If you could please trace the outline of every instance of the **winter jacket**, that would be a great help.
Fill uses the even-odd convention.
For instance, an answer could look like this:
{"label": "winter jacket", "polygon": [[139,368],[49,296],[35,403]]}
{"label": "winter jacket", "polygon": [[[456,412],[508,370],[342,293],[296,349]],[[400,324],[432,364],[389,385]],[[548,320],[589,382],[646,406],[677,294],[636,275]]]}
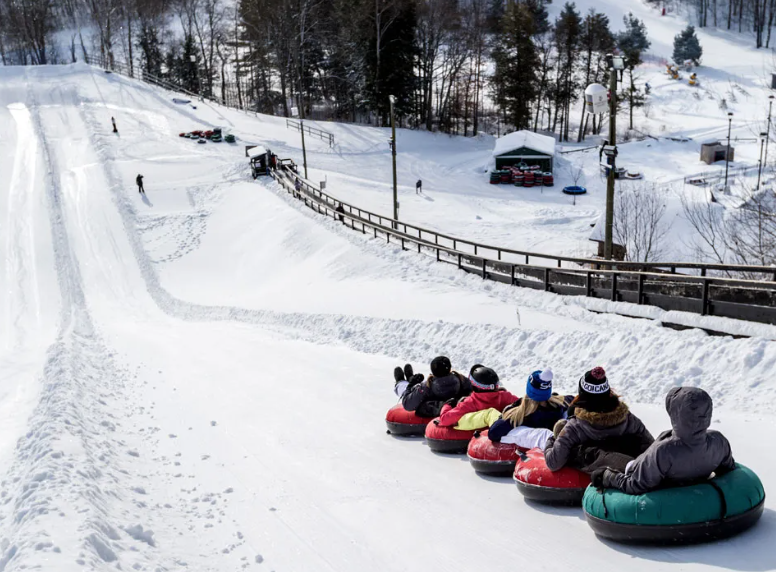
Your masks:
{"label": "winter jacket", "polygon": [[[551,437],[546,444],[544,452],[547,466],[552,471],[556,471],[567,465],[589,472],[609,464],[620,466],[644,452],[654,441],[653,437],[638,418],[631,413],[624,402],[619,402],[613,411],[604,413],[589,411],[580,407],[575,407],[574,416],[569,418],[558,438]],[[609,463],[606,459],[608,452],[613,454]]]}
{"label": "winter jacket", "polygon": [[486,410],[469,413],[463,415],[454,428],[457,430],[473,430],[484,429],[490,426],[491,423],[500,416],[500,412],[495,409],[491,408]]}
{"label": "winter jacket", "polygon": [[506,407],[518,398],[503,388],[495,391],[475,392],[462,400],[454,407],[449,404],[445,404],[441,411],[439,422],[439,426],[455,426],[463,415],[492,408],[502,411]]}
{"label": "winter jacket", "polygon": [[472,393],[471,384],[467,378],[457,372],[453,371],[449,375],[437,378],[430,374],[426,381],[408,388],[402,397],[402,404],[406,411],[414,411],[419,417],[438,417],[445,403],[448,399],[464,397]]}
{"label": "winter jacket", "polygon": [[729,442],[721,433],[709,429],[713,407],[711,398],[706,392],[698,388],[683,387],[673,389],[667,394],[666,405],[673,429],[662,433],[654,443],[641,455],[632,464],[624,474],[608,470],[604,474],[603,486],[618,489],[628,494],[641,494],[665,485],[678,485],[708,478],[711,473],[723,473],[732,470],[735,465]]}
{"label": "winter jacket", "polygon": [[[570,403],[573,399],[573,396],[564,396],[565,406],[559,407],[540,405],[535,412],[525,417],[521,426],[532,428],[543,428],[552,430],[556,423],[560,420],[566,417]],[[498,420],[489,428],[488,435],[491,441],[498,442],[514,428],[510,422],[502,418]],[[518,399],[513,403],[504,409],[504,413],[515,407],[520,405],[522,399]]]}

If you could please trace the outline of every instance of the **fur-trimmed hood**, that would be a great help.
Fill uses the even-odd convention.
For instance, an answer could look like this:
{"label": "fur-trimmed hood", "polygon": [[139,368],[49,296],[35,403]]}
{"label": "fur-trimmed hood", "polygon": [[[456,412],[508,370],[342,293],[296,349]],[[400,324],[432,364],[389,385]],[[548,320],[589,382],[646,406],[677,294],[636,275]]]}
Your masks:
{"label": "fur-trimmed hood", "polygon": [[576,407],[574,413],[575,417],[590,424],[594,427],[603,429],[616,426],[626,421],[629,413],[629,408],[624,402],[620,401],[614,410],[605,413],[599,412],[592,412],[580,407]]}

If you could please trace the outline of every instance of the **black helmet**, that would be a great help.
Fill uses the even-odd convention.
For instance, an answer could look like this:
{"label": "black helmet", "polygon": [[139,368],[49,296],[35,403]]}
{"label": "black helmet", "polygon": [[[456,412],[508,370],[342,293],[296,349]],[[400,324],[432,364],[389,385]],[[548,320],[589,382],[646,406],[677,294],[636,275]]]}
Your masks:
{"label": "black helmet", "polygon": [[481,364],[476,364],[471,369],[469,379],[475,391],[496,391],[500,386],[499,378],[497,374],[493,369],[486,367]]}
{"label": "black helmet", "polygon": [[431,372],[433,376],[438,378],[443,377],[450,375],[452,368],[449,358],[442,356],[438,356],[432,360],[430,366]]}

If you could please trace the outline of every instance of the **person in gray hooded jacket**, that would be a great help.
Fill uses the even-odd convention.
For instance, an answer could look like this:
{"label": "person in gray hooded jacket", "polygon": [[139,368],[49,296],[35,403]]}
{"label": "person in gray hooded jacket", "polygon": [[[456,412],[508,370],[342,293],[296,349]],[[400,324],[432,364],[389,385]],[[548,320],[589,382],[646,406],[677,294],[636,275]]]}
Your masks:
{"label": "person in gray hooded jacket", "polygon": [[637,495],[665,486],[686,484],[709,477],[711,473],[722,474],[735,468],[730,443],[721,433],[709,429],[713,406],[711,397],[703,389],[691,387],[679,387],[671,389],[666,398],[666,408],[671,420],[672,430],[666,431],[641,455],[627,467],[624,473],[607,469],[597,470],[592,476],[593,485],[618,489],[628,494]]}

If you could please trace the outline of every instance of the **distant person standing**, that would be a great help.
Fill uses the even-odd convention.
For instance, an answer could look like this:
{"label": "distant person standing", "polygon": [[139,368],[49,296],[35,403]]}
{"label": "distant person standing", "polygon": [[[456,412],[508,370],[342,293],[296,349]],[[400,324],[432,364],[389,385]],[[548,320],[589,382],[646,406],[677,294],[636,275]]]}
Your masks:
{"label": "distant person standing", "polygon": [[416,183],[416,194],[421,194],[422,192],[422,180],[419,179]]}
{"label": "distant person standing", "polygon": [[144,194],[145,194],[145,192],[143,184],[143,178],[144,178],[142,174],[138,174],[136,178],[136,183],[138,187],[138,192]]}
{"label": "distant person standing", "polygon": [[114,117],[111,117],[111,120],[113,129],[113,133],[118,133],[118,132],[115,119]]}

